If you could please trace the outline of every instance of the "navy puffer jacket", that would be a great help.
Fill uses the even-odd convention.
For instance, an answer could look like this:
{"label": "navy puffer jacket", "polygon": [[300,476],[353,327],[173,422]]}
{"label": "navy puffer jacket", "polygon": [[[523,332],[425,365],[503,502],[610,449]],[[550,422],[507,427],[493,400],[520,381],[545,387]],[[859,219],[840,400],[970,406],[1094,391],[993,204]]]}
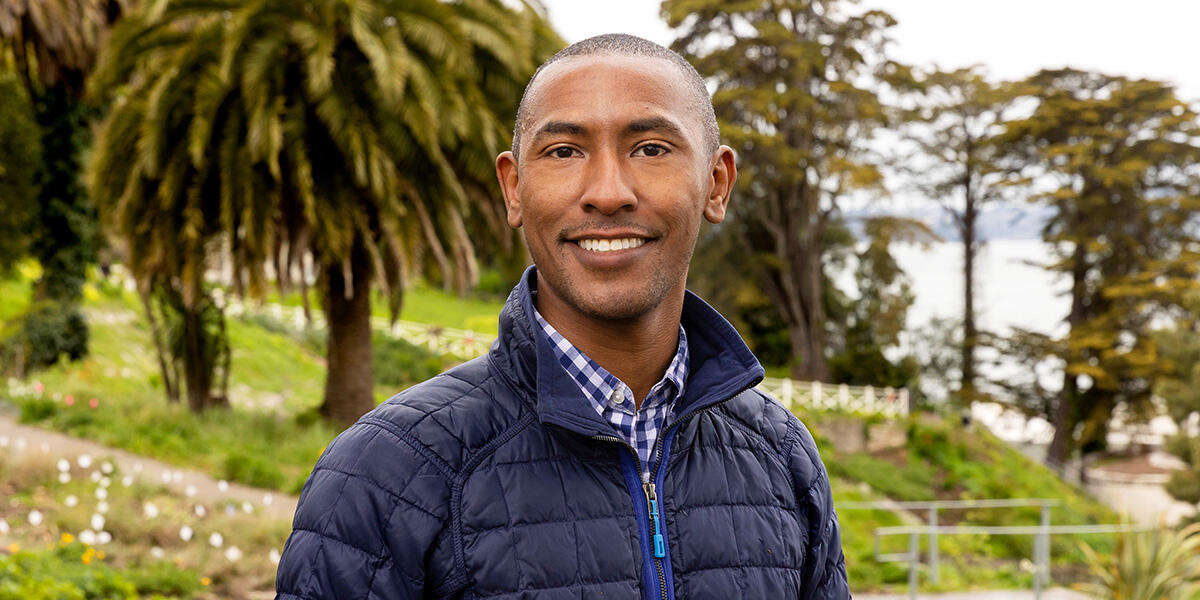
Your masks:
{"label": "navy puffer jacket", "polygon": [[731,325],[690,292],[682,310],[691,356],[689,379],[670,426],[660,436],[652,489],[641,484],[633,450],[615,438],[610,424],[602,420],[561,368],[543,337],[534,332],[530,291],[536,274],[529,270],[500,315],[500,337],[489,354],[404,391],[372,411],[338,437],[319,460],[303,491],[277,575],[277,599],[619,599],[753,600],[849,598],[839,532],[827,476],[808,430],[779,403],[752,389],[764,372]]}

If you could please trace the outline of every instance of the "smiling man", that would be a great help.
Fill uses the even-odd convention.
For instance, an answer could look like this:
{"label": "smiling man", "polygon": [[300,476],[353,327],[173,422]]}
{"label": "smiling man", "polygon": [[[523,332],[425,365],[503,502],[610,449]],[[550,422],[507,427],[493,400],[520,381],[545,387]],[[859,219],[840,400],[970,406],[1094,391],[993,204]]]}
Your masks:
{"label": "smiling man", "polygon": [[512,227],[522,227],[533,262],[500,314],[500,336],[488,354],[396,395],[331,443],[305,486],[277,577],[278,598],[394,598],[849,599],[838,525],[827,476],[809,431],[783,407],[754,389],[764,371],[731,325],[684,286],[702,220],[722,222],[737,173],[732,150],[721,145],[710,99],[697,71],[674,52],[631,35],[605,35],[575,43],[548,60],[529,82],[519,110],[512,151],[498,156],[497,171]]}

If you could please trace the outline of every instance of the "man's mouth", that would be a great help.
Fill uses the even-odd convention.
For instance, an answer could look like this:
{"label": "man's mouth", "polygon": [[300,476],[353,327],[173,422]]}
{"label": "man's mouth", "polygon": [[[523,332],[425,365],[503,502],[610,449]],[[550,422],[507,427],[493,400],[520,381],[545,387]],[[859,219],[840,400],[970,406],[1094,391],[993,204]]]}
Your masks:
{"label": "man's mouth", "polygon": [[579,246],[585,250],[596,252],[608,252],[620,250],[636,248],[641,246],[647,241],[643,238],[625,238],[611,239],[585,238],[575,241]]}

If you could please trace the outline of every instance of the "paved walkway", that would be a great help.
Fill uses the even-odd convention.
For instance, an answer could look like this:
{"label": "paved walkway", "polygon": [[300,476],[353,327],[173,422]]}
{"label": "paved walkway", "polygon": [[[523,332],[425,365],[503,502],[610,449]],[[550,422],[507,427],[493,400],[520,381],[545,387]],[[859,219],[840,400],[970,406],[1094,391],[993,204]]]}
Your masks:
{"label": "paved walkway", "polygon": [[[1032,600],[1034,596],[1032,590],[1003,590],[999,591],[983,591],[944,593],[932,594],[922,593],[917,596],[923,600]],[[1091,597],[1083,593],[1063,588],[1052,588],[1041,593],[1041,600],[1091,600]],[[908,593],[902,594],[853,594],[854,600],[908,600]]]}
{"label": "paved walkway", "polygon": [[121,473],[129,474],[151,483],[159,483],[182,495],[188,495],[206,503],[217,504],[233,501],[239,505],[249,502],[257,514],[290,521],[295,511],[298,498],[280,492],[220,481],[203,472],[182,468],[94,442],[41,428],[19,424],[12,414],[0,413],[0,446],[14,453],[43,453],[55,458],[67,458],[73,462],[81,455],[89,455],[96,461],[107,459],[115,462]]}

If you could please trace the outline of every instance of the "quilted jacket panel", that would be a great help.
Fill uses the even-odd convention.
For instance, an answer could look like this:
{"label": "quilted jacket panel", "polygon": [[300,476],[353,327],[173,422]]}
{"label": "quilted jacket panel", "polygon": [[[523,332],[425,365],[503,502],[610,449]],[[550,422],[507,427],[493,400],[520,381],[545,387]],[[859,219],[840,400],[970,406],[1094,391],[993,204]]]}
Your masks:
{"label": "quilted jacket panel", "polygon": [[654,481],[666,556],[654,558],[647,498],[631,449],[618,441],[563,372],[529,322],[535,274],[530,270],[501,313],[501,337],[488,354],[396,395],[340,435],[321,457],[304,489],[277,576],[277,599],[359,599],[479,598],[523,600],[599,598],[757,599],[762,598],[849,599],[837,525],[826,475],[809,431],[781,405],[753,389],[763,371],[729,324],[690,293],[683,312],[692,360],[686,395],[675,406],[675,421],[661,436]]}

